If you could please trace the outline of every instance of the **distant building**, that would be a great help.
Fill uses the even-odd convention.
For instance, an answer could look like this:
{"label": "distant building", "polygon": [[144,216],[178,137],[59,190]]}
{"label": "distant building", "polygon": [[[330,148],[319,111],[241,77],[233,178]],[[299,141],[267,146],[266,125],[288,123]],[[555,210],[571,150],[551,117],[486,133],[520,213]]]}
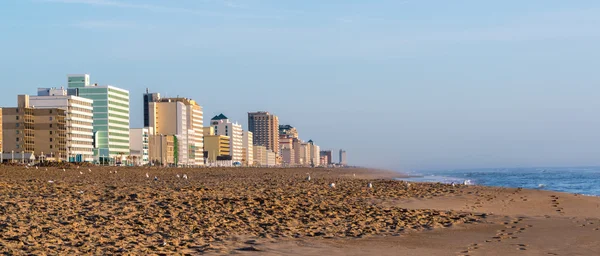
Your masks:
{"label": "distant building", "polygon": [[176,159],[176,165],[181,166],[199,166],[204,165],[204,156],[203,113],[202,109],[194,100],[186,98],[160,98],[158,94],[156,97],[151,96],[153,101],[148,102],[149,127],[152,128],[152,135],[175,135],[175,150],[178,155]]}
{"label": "distant building", "polygon": [[323,166],[327,166],[329,165],[329,161],[327,155],[322,155],[320,158],[320,165]]}
{"label": "distant building", "polygon": [[149,159],[151,164],[157,166],[176,166],[178,154],[175,149],[176,147],[175,142],[177,138],[173,135],[154,134],[150,133],[149,138]]}
{"label": "distant building", "polygon": [[299,160],[298,164],[302,166],[310,166],[311,164],[311,145],[308,143],[304,142],[300,142],[299,151]]}
{"label": "distant building", "polygon": [[279,125],[279,134],[280,136],[283,135],[286,137],[293,138],[298,138],[298,130],[290,125]]}
{"label": "distant building", "polygon": [[211,119],[211,127],[213,128],[216,135],[221,135],[226,136],[230,138],[230,156],[233,158],[231,159],[234,163],[237,162],[242,162],[243,157],[242,153],[243,145],[243,133],[242,126],[237,123],[232,123],[225,115],[221,114],[216,116]]}
{"label": "distant building", "polygon": [[278,154],[279,146],[279,122],[278,117],[268,112],[249,112],[248,115],[248,130],[253,133],[253,141],[254,145],[265,146],[267,150],[271,150]]}
{"label": "distant building", "polygon": [[144,127],[150,127],[150,111],[152,111],[150,105],[151,102],[158,102],[160,99],[160,94],[158,93],[149,93],[149,91],[147,87],[146,92],[143,96],[143,100],[144,122]]}
{"label": "distant building", "polygon": [[205,135],[204,140],[204,150],[207,154],[207,165],[212,166],[218,165],[221,166],[226,165],[221,161],[226,161],[228,162],[227,166],[231,166],[232,162],[231,154],[230,149],[230,137],[222,135]]}
{"label": "distant building", "polygon": [[67,111],[66,123],[67,135],[67,149],[68,161],[73,162],[90,162],[94,161],[93,118],[93,100],[73,95],[68,95],[68,91],[63,88],[38,88],[37,96],[29,96],[30,105],[36,108],[59,108]]}
{"label": "distant building", "polygon": [[308,161],[308,165],[313,166],[318,166],[320,163],[320,147],[316,145],[315,144],[312,140],[309,140],[308,143],[308,157],[309,157]]}
{"label": "distant building", "polygon": [[252,132],[248,131],[244,131],[243,134],[243,165],[246,166],[252,166],[254,161],[253,148],[254,150],[253,143],[253,136]]}
{"label": "distant building", "polygon": [[348,166],[347,165],[346,151],[343,151],[345,150],[340,149],[339,154],[340,165],[344,166]]}
{"label": "distant building", "polygon": [[23,155],[29,153],[29,157],[38,156],[38,159],[53,161],[63,161],[67,160],[67,154],[66,123],[67,113],[64,109],[58,108],[50,108],[38,109],[31,106],[28,95],[18,95],[18,107],[6,108],[2,109],[3,151],[6,153],[17,153],[21,159]]}
{"label": "distant building", "polygon": [[266,166],[267,164],[267,151],[268,151],[265,146],[253,146],[253,150],[254,154],[253,153],[254,158],[253,163],[254,161],[253,166]]}
{"label": "distant building", "polygon": [[150,135],[149,128],[145,127],[146,128],[134,128],[130,129],[130,154],[131,158],[128,160],[137,166],[147,165],[150,161],[149,150],[150,141],[149,137]]}
{"label": "distant building", "polygon": [[123,161],[129,153],[129,138],[130,118],[129,105],[130,101],[129,96],[129,91],[109,85],[103,86],[96,84],[90,84],[90,79],[88,74],[83,74],[79,75],[68,75],[68,86],[69,94],[93,100],[93,129],[95,141],[94,156],[102,163],[115,161]]}
{"label": "distant building", "polygon": [[265,165],[269,167],[272,167],[277,165],[277,154],[274,152],[270,150],[266,150],[266,163]]}
{"label": "distant building", "polygon": [[332,164],[332,151],[330,150],[323,150],[320,152],[320,156],[323,157],[327,157],[327,162],[323,165],[327,165],[327,166]]}

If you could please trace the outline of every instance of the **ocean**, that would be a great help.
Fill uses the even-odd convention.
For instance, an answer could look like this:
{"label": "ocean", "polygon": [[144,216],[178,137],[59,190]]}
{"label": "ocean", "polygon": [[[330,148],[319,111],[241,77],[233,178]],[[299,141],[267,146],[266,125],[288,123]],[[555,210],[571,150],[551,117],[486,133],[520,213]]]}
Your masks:
{"label": "ocean", "polygon": [[475,185],[492,186],[535,189],[574,193],[587,195],[600,196],[600,167],[578,167],[566,168],[515,168],[493,169],[448,170],[434,171],[418,171],[406,173],[414,177],[400,179],[410,181],[423,182],[462,183],[466,182]]}

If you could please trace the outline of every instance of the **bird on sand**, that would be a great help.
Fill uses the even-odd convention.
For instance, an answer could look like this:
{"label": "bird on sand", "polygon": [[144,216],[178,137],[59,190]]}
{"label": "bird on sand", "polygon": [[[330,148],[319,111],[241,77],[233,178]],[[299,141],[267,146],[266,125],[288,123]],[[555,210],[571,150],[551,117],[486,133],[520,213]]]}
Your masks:
{"label": "bird on sand", "polygon": [[146,177],[149,178],[150,178],[149,174],[147,173],[146,172]]}
{"label": "bird on sand", "polygon": [[369,182],[367,187],[370,189],[374,187],[373,186],[371,182]]}
{"label": "bird on sand", "polygon": [[306,179],[308,181],[312,180],[311,179],[311,177],[309,173],[306,174],[308,175]]}
{"label": "bird on sand", "polygon": [[331,183],[329,186],[332,188],[335,188],[335,183]]}
{"label": "bird on sand", "polygon": [[188,178],[187,174],[185,174],[184,173],[183,178],[187,180]]}

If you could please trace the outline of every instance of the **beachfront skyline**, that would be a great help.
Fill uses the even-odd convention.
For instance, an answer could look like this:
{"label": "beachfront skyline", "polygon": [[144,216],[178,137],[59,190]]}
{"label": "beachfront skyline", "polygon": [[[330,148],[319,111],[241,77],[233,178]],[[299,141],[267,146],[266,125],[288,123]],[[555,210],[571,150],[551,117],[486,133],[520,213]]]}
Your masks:
{"label": "beachfront skyline", "polygon": [[[505,1],[494,3],[475,1],[371,1],[362,3],[343,1],[305,1],[296,3],[276,1],[177,1],[73,0],[17,0],[0,2],[3,38],[0,43],[3,60],[0,81],[4,89],[0,99],[7,106],[16,105],[16,94],[29,94],[38,87],[65,86],[65,73],[90,73],[98,83],[115,85],[131,92],[131,127],[142,127],[142,95],[146,88],[167,93],[167,97],[184,96],[196,99],[204,108],[208,117],[223,113],[245,125],[248,111],[268,110],[282,117],[281,122],[295,126],[309,139],[348,150],[352,164],[388,168],[413,169],[521,166],[600,165],[597,131],[600,125],[597,115],[600,78],[595,69],[600,63],[597,48],[600,38],[596,30],[600,22],[600,4],[595,1]],[[374,139],[371,131],[381,132],[384,139]]]}

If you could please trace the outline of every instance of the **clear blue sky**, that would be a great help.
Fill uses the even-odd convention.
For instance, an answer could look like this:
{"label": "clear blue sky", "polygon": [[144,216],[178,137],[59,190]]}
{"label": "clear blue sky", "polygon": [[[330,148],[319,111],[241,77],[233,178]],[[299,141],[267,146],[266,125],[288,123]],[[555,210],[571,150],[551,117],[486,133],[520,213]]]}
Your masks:
{"label": "clear blue sky", "polygon": [[346,148],[351,164],[390,168],[401,170],[486,167],[600,165],[600,0],[526,0],[483,1],[479,0],[436,1],[432,0],[306,0],[302,1],[254,0],[1,0],[0,5],[0,64],[1,106],[16,105],[16,94],[34,94],[37,87],[64,86],[66,73],[90,73],[93,82],[118,86],[130,90],[132,97],[132,126],[141,126],[141,96],[145,88],[171,96],[186,96],[196,99],[205,109],[205,120],[221,112],[246,126],[247,111],[267,110],[277,114],[282,122],[297,127],[303,140],[312,139],[324,148]]}

